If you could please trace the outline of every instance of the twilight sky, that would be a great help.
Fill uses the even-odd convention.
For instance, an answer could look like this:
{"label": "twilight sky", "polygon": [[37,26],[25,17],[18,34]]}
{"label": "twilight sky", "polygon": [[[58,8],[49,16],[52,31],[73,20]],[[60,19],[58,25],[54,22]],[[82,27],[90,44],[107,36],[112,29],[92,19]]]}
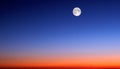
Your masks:
{"label": "twilight sky", "polygon": [[[64,0],[10,0],[1,0],[0,3],[0,65],[1,67],[12,66],[72,66],[118,66],[120,63],[120,18],[120,1],[118,0]],[[73,16],[72,11],[74,7],[80,7],[82,12],[81,16],[77,17]]]}

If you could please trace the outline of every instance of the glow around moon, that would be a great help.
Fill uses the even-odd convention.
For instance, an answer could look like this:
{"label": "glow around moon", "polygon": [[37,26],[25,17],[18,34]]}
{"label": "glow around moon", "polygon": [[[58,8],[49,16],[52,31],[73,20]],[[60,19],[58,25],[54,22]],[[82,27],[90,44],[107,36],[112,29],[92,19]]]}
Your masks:
{"label": "glow around moon", "polygon": [[80,16],[81,14],[81,9],[79,7],[75,7],[72,12],[73,12],[73,15],[76,16]]}

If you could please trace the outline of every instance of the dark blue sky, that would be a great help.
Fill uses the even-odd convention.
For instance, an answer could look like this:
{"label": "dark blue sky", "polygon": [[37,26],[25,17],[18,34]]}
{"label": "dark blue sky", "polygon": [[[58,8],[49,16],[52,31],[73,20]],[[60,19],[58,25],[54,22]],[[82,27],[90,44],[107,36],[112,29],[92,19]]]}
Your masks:
{"label": "dark blue sky", "polygon": [[[32,53],[37,55],[41,55],[43,54],[47,55],[54,54],[62,54],[79,53],[79,55],[86,54],[104,54],[119,53],[120,45],[120,1],[118,0],[1,0],[0,3],[0,56],[10,54],[12,55],[17,54],[28,54]],[[82,12],[81,16],[77,17],[73,16],[72,11],[74,7],[80,7]]]}

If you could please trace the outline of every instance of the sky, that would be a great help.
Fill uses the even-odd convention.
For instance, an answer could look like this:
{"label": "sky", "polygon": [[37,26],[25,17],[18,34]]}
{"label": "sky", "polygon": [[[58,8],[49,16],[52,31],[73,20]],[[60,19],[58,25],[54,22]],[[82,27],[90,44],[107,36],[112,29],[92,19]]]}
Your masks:
{"label": "sky", "polygon": [[[120,18],[120,1],[118,0],[64,0],[1,0],[0,3],[0,67],[14,67],[19,66],[17,67],[32,66],[84,66],[119,66],[120,62]],[[81,15],[77,17],[72,14],[72,11],[74,7],[79,7],[82,11]]]}

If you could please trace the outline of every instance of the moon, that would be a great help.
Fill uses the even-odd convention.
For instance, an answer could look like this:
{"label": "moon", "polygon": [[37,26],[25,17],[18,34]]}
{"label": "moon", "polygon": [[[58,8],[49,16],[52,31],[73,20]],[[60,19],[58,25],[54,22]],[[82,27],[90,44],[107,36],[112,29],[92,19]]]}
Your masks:
{"label": "moon", "polygon": [[76,16],[80,16],[81,14],[81,9],[79,7],[75,7],[72,12],[73,12],[73,15]]}

